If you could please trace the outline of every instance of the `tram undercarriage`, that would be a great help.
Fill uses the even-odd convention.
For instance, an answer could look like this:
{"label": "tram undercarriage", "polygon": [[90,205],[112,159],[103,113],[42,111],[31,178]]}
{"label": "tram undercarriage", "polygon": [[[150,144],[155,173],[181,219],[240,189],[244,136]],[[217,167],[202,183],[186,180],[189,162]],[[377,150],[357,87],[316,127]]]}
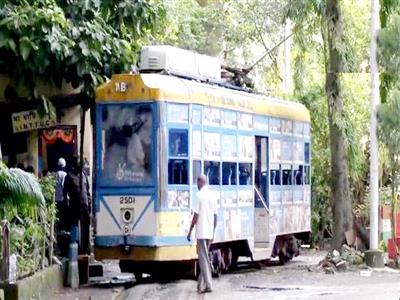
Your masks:
{"label": "tram undercarriage", "polygon": [[[218,243],[211,245],[209,254],[214,278],[218,277],[222,274],[235,270],[243,266],[259,267],[260,263],[270,260],[271,258],[278,257],[280,264],[284,264],[300,254],[300,241],[295,237],[307,238],[308,233],[300,233],[293,235],[284,235],[276,237],[274,246],[270,248],[264,248],[256,247],[252,252],[247,240],[240,240],[222,243]],[[163,261],[151,260],[143,260],[121,259],[119,265],[122,272],[133,273],[137,281],[141,281],[145,273],[156,279],[161,280],[167,280],[179,278],[192,278],[197,276],[198,272],[197,259]],[[138,249],[132,248],[128,250],[133,252]]]}

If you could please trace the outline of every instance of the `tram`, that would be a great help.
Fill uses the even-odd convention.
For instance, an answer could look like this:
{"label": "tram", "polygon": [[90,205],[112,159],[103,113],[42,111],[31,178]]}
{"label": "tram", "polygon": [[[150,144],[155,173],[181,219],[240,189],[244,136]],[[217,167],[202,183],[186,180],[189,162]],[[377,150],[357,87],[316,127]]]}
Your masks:
{"label": "tram", "polygon": [[222,259],[218,264],[224,269],[235,264],[242,255],[251,259],[279,256],[283,262],[298,254],[296,239],[305,239],[310,232],[310,160],[310,113],[302,104],[254,94],[220,82],[221,67],[215,59],[167,46],[150,46],[143,49],[140,60],[140,73],[113,75],[110,81],[98,88],[96,93],[95,176],[95,259],[118,259],[122,270],[134,272],[136,276],[155,271],[159,263],[182,262],[196,262],[196,243],[186,239],[196,201],[196,177],[205,173],[218,201],[218,223],[211,251],[220,251]]}

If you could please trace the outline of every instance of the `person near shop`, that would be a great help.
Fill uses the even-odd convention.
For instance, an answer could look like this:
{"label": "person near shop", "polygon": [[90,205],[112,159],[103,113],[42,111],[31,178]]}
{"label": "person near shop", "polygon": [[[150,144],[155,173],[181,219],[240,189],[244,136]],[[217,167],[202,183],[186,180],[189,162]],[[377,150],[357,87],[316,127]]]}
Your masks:
{"label": "person near shop", "polygon": [[55,198],[57,213],[57,220],[58,218],[57,227],[57,231],[64,230],[68,230],[65,218],[68,212],[68,208],[66,199],[64,197],[64,191],[63,193],[65,179],[67,175],[66,171],[66,160],[62,157],[58,159],[57,167],[57,171],[55,174],[56,185],[55,186]]}
{"label": "person near shop", "polygon": [[71,227],[71,235],[74,231],[73,228],[79,228],[80,238],[77,239],[79,246],[79,252],[82,254],[90,254],[90,229],[91,221],[90,223],[91,202],[89,182],[87,177],[84,173],[79,165],[77,160],[74,160],[74,162],[70,172],[67,173],[64,184],[64,197],[68,200],[69,210],[68,216]]}

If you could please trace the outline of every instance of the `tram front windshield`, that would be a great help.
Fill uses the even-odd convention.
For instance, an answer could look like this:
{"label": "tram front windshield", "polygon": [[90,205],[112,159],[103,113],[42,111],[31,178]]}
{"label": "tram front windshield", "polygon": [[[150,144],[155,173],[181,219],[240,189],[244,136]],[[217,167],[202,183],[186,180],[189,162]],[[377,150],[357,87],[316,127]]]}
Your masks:
{"label": "tram front windshield", "polygon": [[152,158],[153,122],[152,106],[148,104],[111,104],[103,106],[101,113],[102,113],[102,184],[111,185],[146,185],[152,182]]}

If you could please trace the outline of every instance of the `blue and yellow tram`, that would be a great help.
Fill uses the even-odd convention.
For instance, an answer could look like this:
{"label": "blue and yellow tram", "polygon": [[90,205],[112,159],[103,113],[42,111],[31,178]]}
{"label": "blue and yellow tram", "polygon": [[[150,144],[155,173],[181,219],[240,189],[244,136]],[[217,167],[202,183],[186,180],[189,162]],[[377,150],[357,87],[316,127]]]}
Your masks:
{"label": "blue and yellow tram", "polygon": [[279,255],[284,259],[292,258],[287,248],[292,237],[310,233],[310,118],[308,110],[301,104],[253,94],[174,76],[152,73],[140,74],[121,74],[112,76],[111,80],[96,91],[96,160],[95,203],[96,226],[95,233],[95,254],[97,259],[115,259],[139,263],[144,273],[146,263],[173,261],[192,261],[196,259],[196,250],[194,242],[188,242],[186,238],[196,200],[196,177],[202,173],[207,175],[211,189],[218,195],[218,223],[213,247],[227,250],[234,261],[241,255],[252,256],[261,251],[264,257]]}

